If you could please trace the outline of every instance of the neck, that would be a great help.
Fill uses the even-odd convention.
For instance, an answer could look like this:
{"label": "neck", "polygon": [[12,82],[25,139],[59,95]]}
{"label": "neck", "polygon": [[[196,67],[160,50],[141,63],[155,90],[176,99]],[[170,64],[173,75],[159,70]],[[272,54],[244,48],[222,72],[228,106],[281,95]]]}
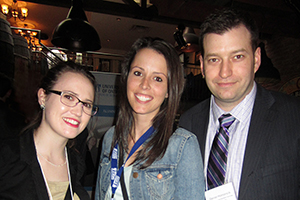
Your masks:
{"label": "neck", "polygon": [[150,119],[146,117],[145,118],[141,117],[136,117],[135,120],[135,126],[133,136],[135,141],[136,141],[149,129],[152,125],[152,120],[148,120]]}
{"label": "neck", "polygon": [[65,157],[64,152],[65,154],[64,149],[68,140],[67,139],[63,140],[59,138],[57,138],[43,130],[40,126],[38,129],[34,131],[34,141],[37,151],[43,155],[52,156],[61,156]]}

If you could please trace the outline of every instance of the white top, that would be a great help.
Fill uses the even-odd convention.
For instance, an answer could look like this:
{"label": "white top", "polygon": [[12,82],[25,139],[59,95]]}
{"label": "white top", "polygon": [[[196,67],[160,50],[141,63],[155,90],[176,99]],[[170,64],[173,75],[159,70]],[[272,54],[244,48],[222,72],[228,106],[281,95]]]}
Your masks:
{"label": "white top", "polygon": [[[130,186],[129,181],[130,183],[130,177],[132,170],[132,165],[131,165],[127,167],[124,167],[124,172],[123,170],[124,176],[124,180],[129,200],[130,200]],[[114,195],[114,200],[123,200],[123,196],[120,181],[119,184]],[[111,185],[110,185],[105,196],[105,200],[111,200],[111,193],[112,195]]]}
{"label": "white top", "polygon": [[[218,118],[223,114],[229,113],[236,118],[234,122],[229,129],[229,142],[227,164],[227,171],[225,177],[225,183],[232,182],[237,198],[238,194],[241,176],[244,156],[250,122],[254,103],[257,89],[255,82],[251,91],[234,109],[229,112],[226,112],[219,108],[215,102],[213,95],[212,95],[211,99],[210,114],[206,140],[205,150],[204,167],[204,171],[206,182],[207,183],[207,168],[210,151],[216,132],[219,128],[219,123]],[[206,185],[206,191],[207,189],[207,184]]]}

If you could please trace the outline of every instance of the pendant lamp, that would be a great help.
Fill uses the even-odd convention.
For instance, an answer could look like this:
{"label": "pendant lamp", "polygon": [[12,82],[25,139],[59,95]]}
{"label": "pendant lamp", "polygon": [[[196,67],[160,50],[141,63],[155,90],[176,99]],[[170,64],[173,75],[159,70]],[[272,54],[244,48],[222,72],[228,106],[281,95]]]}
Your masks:
{"label": "pendant lamp", "polygon": [[51,39],[52,44],[58,47],[65,48],[71,51],[76,52],[95,51],[101,49],[100,39],[98,35],[96,30],[90,25],[83,9],[82,0],[71,0],[72,4],[68,14],[67,18],[60,23],[58,25],[55,29],[52,36],[52,41]]}
{"label": "pendant lamp", "polygon": [[195,34],[194,29],[190,27],[186,27],[183,25],[179,25],[176,32],[173,35],[177,45],[175,48],[179,51],[184,52],[195,52],[199,51],[199,37]]}

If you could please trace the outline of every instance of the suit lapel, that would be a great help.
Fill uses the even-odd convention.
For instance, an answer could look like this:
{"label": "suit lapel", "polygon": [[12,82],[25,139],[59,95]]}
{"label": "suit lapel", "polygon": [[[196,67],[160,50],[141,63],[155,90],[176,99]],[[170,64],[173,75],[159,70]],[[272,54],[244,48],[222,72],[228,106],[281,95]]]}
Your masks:
{"label": "suit lapel", "polygon": [[[75,155],[74,156],[74,152],[69,149],[71,148],[67,148],[68,155],[69,167],[70,174],[71,180],[71,182],[73,194],[73,196],[76,190],[77,190],[75,182],[76,182],[76,172],[78,168],[77,162],[76,159],[77,159]],[[65,196],[64,200],[70,200],[72,199],[71,195],[70,186],[69,186]]]}
{"label": "suit lapel", "polygon": [[274,99],[270,93],[261,87],[262,86],[257,85],[257,92],[250,124],[245,152],[243,164],[242,176],[241,177],[239,193],[239,199],[242,199],[248,189],[249,184],[251,179],[252,181],[256,174],[253,174],[258,172],[257,169],[260,169],[259,162],[262,158],[261,157],[262,152],[264,152],[265,143],[272,132],[272,122],[276,116],[276,112],[270,107],[275,103]]}
{"label": "suit lapel", "polygon": [[35,146],[34,147],[33,133],[31,132],[27,132],[22,135],[20,140],[21,148],[20,150],[21,160],[23,160],[27,163],[31,170],[32,174],[32,178],[34,182],[36,192],[38,199],[49,199],[47,190],[39,164],[37,160]]}

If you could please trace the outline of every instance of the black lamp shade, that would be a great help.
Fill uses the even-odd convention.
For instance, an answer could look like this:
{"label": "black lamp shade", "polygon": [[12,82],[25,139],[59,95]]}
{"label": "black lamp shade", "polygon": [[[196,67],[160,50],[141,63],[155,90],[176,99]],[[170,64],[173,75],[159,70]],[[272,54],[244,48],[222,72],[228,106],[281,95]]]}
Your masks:
{"label": "black lamp shade", "polygon": [[72,4],[68,14],[67,19],[63,20],[56,28],[53,33],[51,42],[54,46],[65,48],[74,52],[95,51],[101,49],[100,39],[96,30],[91,26],[87,20],[87,18],[83,9],[82,0],[71,0]]}
{"label": "black lamp shade", "polygon": [[92,51],[99,50],[101,47],[100,40],[98,35],[96,31],[87,21],[81,19],[75,18],[77,19],[67,18],[58,25],[54,31],[51,42],[56,46],[68,49],[72,51]]}
{"label": "black lamp shade", "polygon": [[173,35],[177,45],[175,48],[179,51],[184,52],[195,52],[199,51],[199,46],[198,42],[199,38],[191,27],[184,27],[183,25],[179,25],[177,29],[178,29]]}
{"label": "black lamp shade", "polygon": [[186,44],[185,48],[182,49],[182,52],[195,52],[199,51],[199,46],[198,41],[199,43],[199,37],[195,34],[194,30],[190,27],[186,27],[183,33],[183,37],[186,42]]}

